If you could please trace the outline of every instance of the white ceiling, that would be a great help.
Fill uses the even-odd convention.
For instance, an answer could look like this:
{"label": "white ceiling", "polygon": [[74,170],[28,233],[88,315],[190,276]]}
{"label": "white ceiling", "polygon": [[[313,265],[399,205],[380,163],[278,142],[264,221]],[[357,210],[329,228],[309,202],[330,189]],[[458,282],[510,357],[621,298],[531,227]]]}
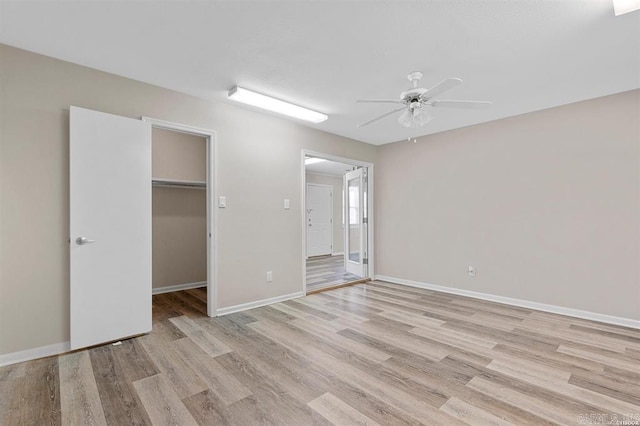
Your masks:
{"label": "white ceiling", "polygon": [[[611,0],[568,0],[328,1],[4,1],[0,1],[0,42],[211,100],[227,102],[226,93],[235,84],[329,114],[329,120],[312,127],[376,145],[452,129],[633,89],[640,87],[640,11],[614,17]],[[357,98],[378,97],[395,98],[407,87],[406,73],[416,70],[424,72],[423,85],[429,87],[448,77],[460,77],[466,82],[440,98],[494,101],[494,105],[489,111],[443,109],[433,110],[434,120],[422,129],[403,129],[392,116],[358,130],[355,125],[392,109],[395,105],[354,104]]]}
{"label": "white ceiling", "polygon": [[353,170],[353,166],[346,164],[341,163],[327,160],[322,162],[305,165],[306,172],[310,173],[323,174],[321,175],[343,176],[347,172]]}

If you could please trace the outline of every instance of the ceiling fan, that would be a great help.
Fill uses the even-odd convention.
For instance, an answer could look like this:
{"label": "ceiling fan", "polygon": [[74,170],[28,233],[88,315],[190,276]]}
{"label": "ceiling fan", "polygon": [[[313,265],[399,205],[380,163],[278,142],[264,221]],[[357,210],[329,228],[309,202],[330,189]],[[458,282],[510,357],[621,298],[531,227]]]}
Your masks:
{"label": "ceiling fan", "polygon": [[402,107],[386,113],[373,119],[360,124],[356,127],[360,128],[400,111],[404,111],[398,118],[398,123],[405,127],[414,128],[421,127],[428,123],[432,118],[427,111],[427,107],[439,108],[444,107],[456,108],[477,109],[489,107],[492,103],[488,101],[446,100],[435,100],[434,97],[461,84],[462,80],[458,78],[449,78],[442,81],[429,89],[426,89],[418,87],[419,82],[423,75],[421,72],[417,71],[409,74],[407,78],[413,86],[400,94],[400,99],[362,99],[355,101],[358,103],[389,103],[402,104]]}

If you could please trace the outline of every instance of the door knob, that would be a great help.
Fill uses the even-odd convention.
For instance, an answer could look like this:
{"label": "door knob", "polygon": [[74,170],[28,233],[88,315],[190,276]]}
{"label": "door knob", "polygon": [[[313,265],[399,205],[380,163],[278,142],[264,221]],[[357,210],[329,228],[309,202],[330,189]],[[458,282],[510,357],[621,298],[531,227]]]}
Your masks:
{"label": "door knob", "polygon": [[82,237],[77,237],[75,241],[78,245],[82,245],[90,243],[96,242],[96,240],[86,239],[88,238]]}

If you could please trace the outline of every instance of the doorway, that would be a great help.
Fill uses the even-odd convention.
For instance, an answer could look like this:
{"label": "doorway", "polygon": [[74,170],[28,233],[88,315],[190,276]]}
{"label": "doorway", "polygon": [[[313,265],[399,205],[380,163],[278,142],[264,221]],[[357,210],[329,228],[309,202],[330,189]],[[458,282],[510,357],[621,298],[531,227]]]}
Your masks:
{"label": "doorway", "polygon": [[[152,142],[154,150],[162,149],[164,153],[153,157],[153,250],[154,294],[200,287],[206,287],[207,298],[207,315],[212,317],[216,316],[215,222],[215,132],[208,130],[146,117],[141,118],[151,124],[153,133]],[[174,263],[183,269],[171,267],[172,259],[178,255],[186,258]],[[169,250],[167,245],[174,245],[174,250]],[[175,150],[175,145],[180,145],[180,150]],[[163,209],[168,209],[167,214],[163,215]],[[176,155],[179,151],[181,159]]]}
{"label": "doorway", "polygon": [[303,150],[303,198],[304,202],[303,215],[303,290],[306,294],[368,280],[373,275],[373,268],[369,261],[372,253],[372,238],[368,225],[372,211],[371,188],[370,177],[374,166],[370,163]]}
{"label": "doorway", "polygon": [[70,212],[69,218],[70,292],[70,348],[74,350],[150,332],[152,323],[152,184],[176,185],[176,181],[152,182],[152,133],[154,129],[167,130],[197,137],[206,144],[203,182],[178,182],[184,185],[204,185],[206,189],[206,222],[201,228],[205,230],[204,243],[199,250],[206,250],[207,315],[215,317],[215,279],[214,210],[212,204],[214,193],[214,155],[215,134],[209,131],[148,118],[136,119],[70,106],[69,170]]}

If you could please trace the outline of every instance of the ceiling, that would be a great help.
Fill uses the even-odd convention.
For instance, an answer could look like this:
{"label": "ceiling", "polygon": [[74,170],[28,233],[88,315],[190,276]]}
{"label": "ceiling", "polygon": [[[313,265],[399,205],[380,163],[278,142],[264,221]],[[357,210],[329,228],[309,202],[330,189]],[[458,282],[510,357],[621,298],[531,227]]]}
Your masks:
{"label": "ceiling", "polygon": [[[452,129],[624,91],[640,88],[640,11],[615,17],[611,0],[563,0],[333,1],[4,1],[0,3],[0,39],[3,43],[207,99],[231,103],[226,97],[227,90],[238,85],[328,114],[329,120],[311,127],[377,145]],[[354,104],[356,98],[395,98],[408,87],[407,73],[417,70],[424,72],[423,86],[429,87],[448,77],[461,77],[465,83],[439,98],[449,99],[489,100],[495,104],[488,110],[433,109],[434,120],[421,129],[407,129],[398,125],[394,115],[359,129],[356,125],[392,109],[395,105]]]}
{"label": "ceiling", "polygon": [[333,161],[328,160],[320,162],[311,164],[304,165],[306,172],[319,174],[326,175],[338,176],[340,177],[344,176],[346,172],[353,170],[353,166]]}

